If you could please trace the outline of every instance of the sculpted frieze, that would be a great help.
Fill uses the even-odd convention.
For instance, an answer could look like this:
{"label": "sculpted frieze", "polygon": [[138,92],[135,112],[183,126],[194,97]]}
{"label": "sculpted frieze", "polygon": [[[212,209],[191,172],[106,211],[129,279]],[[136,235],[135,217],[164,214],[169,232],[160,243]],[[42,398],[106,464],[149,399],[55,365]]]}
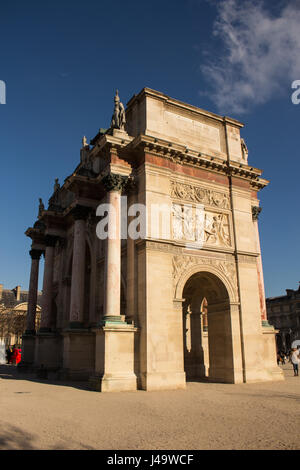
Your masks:
{"label": "sculpted frieze", "polygon": [[224,209],[230,209],[230,204],[229,195],[223,192],[183,183],[172,181],[171,184],[171,197],[174,198],[193,202],[200,203]]}

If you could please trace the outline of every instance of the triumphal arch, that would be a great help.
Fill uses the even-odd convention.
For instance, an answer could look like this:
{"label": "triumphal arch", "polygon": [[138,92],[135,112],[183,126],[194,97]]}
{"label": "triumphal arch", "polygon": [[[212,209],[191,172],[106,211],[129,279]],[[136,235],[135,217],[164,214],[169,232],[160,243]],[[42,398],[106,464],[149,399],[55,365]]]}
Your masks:
{"label": "triumphal arch", "polygon": [[[145,87],[138,95],[134,95],[125,108],[116,92],[112,119],[108,129],[101,129],[90,142],[83,138],[79,161],[74,171],[61,185],[57,179],[47,208],[40,202],[37,222],[25,232],[33,240],[30,254],[32,258],[26,333],[23,337],[23,356],[21,366],[61,378],[88,380],[92,389],[103,391],[179,389],[185,387],[187,380],[202,380],[232,383],[281,380],[282,374],[276,363],[274,329],[267,323],[258,225],[259,207],[258,192],[269,183],[261,177],[261,171],[249,165],[247,145],[240,135],[243,124],[232,118],[220,116],[184,103]],[[45,255],[43,282],[42,313],[39,331],[34,331],[40,255]]]}

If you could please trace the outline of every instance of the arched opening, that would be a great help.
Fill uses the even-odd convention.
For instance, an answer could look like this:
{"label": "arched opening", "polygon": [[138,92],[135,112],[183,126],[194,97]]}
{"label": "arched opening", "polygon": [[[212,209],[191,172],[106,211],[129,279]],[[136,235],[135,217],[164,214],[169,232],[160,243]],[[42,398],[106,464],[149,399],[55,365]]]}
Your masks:
{"label": "arched opening", "polygon": [[229,296],[226,288],[224,284],[216,275],[209,272],[197,272],[190,277],[185,284],[183,291],[183,332],[184,364],[187,381],[197,380],[206,378],[212,381],[225,382],[234,382],[234,365],[230,305]]}

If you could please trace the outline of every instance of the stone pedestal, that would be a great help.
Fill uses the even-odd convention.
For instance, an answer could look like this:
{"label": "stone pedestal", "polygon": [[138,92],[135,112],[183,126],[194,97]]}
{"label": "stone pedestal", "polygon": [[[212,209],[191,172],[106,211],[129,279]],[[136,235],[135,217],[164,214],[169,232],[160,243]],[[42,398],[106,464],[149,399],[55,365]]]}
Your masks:
{"label": "stone pedestal", "polygon": [[90,385],[91,389],[103,392],[133,391],[137,389],[137,378],[134,372],[134,335],[137,330],[135,327],[126,323],[107,324],[96,330],[96,352],[95,375],[90,378]]}
{"label": "stone pedestal", "polygon": [[22,337],[22,357],[21,361],[18,365],[18,369],[24,371],[29,371],[34,368],[33,367],[34,362],[35,358],[36,340],[36,338],[35,334],[27,334],[25,333]]}
{"label": "stone pedestal", "polygon": [[58,371],[61,367],[62,361],[62,336],[56,333],[46,332],[38,332],[36,336],[35,347],[35,359],[34,363],[35,369],[39,370],[41,368],[49,372],[54,372]]}
{"label": "stone pedestal", "polygon": [[60,378],[71,380],[88,380],[92,373],[94,375],[95,365],[95,334],[89,330],[85,329],[70,329],[63,332],[63,361],[62,368],[60,371]]}
{"label": "stone pedestal", "polygon": [[147,372],[139,374],[139,388],[146,391],[176,390],[182,390],[186,389],[186,376],[185,372],[176,371],[172,372],[165,371],[167,372]]}
{"label": "stone pedestal", "polygon": [[239,308],[238,304],[233,303],[229,305],[225,302],[221,302],[214,305],[210,304],[208,312],[208,332],[209,354],[209,371],[208,380],[212,382],[231,383],[243,383],[243,365],[241,345],[239,314]]}
{"label": "stone pedestal", "polygon": [[275,337],[277,330],[266,321],[262,321],[262,354],[265,376],[264,380],[277,381],[284,380],[284,375],[282,370],[277,364],[276,346]]}

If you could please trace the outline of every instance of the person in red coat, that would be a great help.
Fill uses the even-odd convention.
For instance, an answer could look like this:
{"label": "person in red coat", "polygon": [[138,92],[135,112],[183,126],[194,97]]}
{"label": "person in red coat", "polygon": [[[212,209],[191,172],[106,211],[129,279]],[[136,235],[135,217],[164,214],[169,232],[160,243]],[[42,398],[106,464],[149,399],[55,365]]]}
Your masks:
{"label": "person in red coat", "polygon": [[17,350],[16,364],[18,364],[21,360],[21,350],[20,348],[18,349]]}
{"label": "person in red coat", "polygon": [[13,347],[13,351],[11,359],[11,363],[17,365],[21,360],[21,350],[19,349],[14,345]]}

